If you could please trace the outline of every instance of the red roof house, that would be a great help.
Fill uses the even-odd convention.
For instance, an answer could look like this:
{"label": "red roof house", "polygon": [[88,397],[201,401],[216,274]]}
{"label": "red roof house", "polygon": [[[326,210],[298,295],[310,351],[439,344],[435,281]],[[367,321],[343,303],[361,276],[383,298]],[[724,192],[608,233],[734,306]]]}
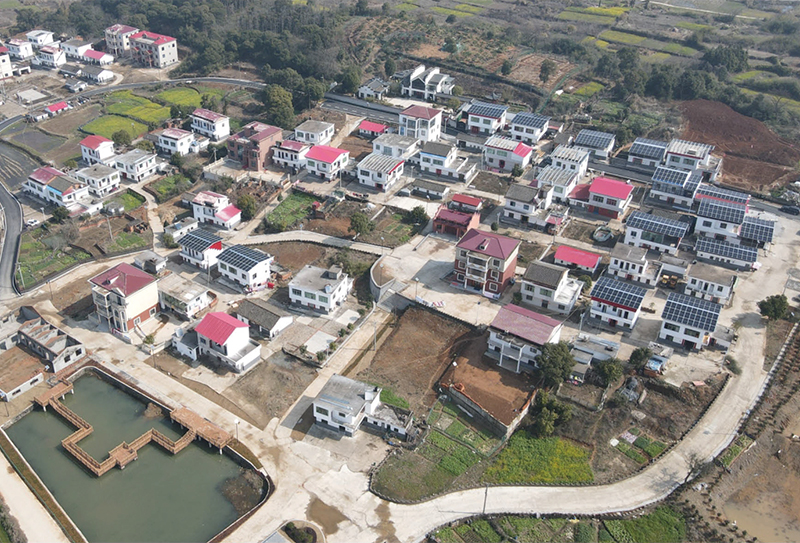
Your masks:
{"label": "red roof house", "polygon": [[621,217],[627,209],[631,201],[634,187],[627,183],[603,177],[597,177],[588,185],[577,185],[569,195],[570,205],[585,208],[590,212],[595,213],[614,219]]}
{"label": "red roof house", "polygon": [[372,136],[377,136],[384,133],[388,132],[388,126],[383,124],[372,122],[367,120],[363,120],[360,124],[358,128],[359,134],[363,135]]}
{"label": "red roof house", "polygon": [[96,135],[91,135],[81,140],[80,145],[96,151],[103,143],[111,143],[113,144],[112,140],[106,138],[102,136]]}
{"label": "red roof house", "polygon": [[464,235],[456,246],[455,267],[455,279],[451,284],[465,289],[479,292],[484,295],[495,298],[499,297],[509,285],[515,274],[520,241],[494,233],[481,231],[473,228]]}
{"label": "red roof house", "polygon": [[625,200],[630,197],[633,191],[633,186],[624,182],[602,177],[597,177],[592,182],[590,188],[590,193],[615,198],[621,200]]}
{"label": "red roof house", "polygon": [[325,145],[314,145],[307,154],[307,159],[317,160],[331,165],[334,162],[342,155],[349,152],[345,150]]}
{"label": "red roof house", "polygon": [[457,209],[463,211],[473,212],[478,211],[482,208],[482,199],[464,194],[454,194],[451,200],[451,208]]}
{"label": "red roof house", "polygon": [[157,280],[153,276],[127,263],[121,263],[90,279],[90,283],[97,286],[116,293],[122,296],[128,296],[137,292]]}
{"label": "red roof house", "polygon": [[400,115],[421,119],[430,120],[441,114],[443,111],[435,108],[430,108],[418,105],[412,105],[403,110]]}
{"label": "red roof house", "polygon": [[[213,312],[204,316],[200,323],[195,328],[195,332],[218,345],[224,346],[234,337],[236,330],[247,330],[249,325],[224,312]],[[247,338],[247,332],[244,337]]]}
{"label": "red roof house", "polygon": [[560,245],[556,251],[555,256],[555,263],[564,266],[581,269],[594,274],[601,261],[602,256],[598,254],[564,245]]}
{"label": "red roof house", "polygon": [[480,214],[476,212],[463,212],[450,209],[443,203],[438,209],[433,221],[433,231],[444,234],[453,235],[460,239],[466,232],[479,226],[480,222]]}
{"label": "red roof house", "polygon": [[45,107],[45,110],[52,116],[70,108],[70,106],[64,101]]}
{"label": "red roof house", "polygon": [[528,343],[540,347],[550,342],[557,342],[563,323],[558,320],[512,304],[508,304],[501,308],[490,326],[492,330],[505,335],[512,335]]}

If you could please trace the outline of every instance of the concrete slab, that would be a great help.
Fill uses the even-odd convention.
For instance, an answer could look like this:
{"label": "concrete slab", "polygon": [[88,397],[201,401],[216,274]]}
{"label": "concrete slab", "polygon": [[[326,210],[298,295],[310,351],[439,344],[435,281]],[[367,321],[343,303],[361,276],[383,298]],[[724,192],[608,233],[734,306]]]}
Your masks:
{"label": "concrete slab", "polygon": [[322,331],[317,331],[306,343],[307,348],[310,353],[316,353],[325,350],[328,346],[331,343],[337,339],[333,336]]}
{"label": "concrete slab", "polygon": [[334,321],[345,326],[349,324],[354,324],[358,320],[359,316],[358,312],[351,309],[347,309],[340,314]]}

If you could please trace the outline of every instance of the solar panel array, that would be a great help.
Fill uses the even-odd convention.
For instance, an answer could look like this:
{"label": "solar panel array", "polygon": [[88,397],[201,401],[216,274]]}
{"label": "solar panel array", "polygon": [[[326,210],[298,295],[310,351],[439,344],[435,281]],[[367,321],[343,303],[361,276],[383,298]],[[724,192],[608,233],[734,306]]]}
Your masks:
{"label": "solar panel array", "polygon": [[626,223],[627,227],[640,229],[651,233],[662,234],[673,237],[680,238],[685,236],[688,229],[688,225],[682,222],[667,218],[648,214],[640,211],[636,211],[631,214]]}
{"label": "solar panel array", "polygon": [[182,247],[192,251],[196,251],[201,252],[205,250],[214,243],[221,242],[223,239],[210,232],[202,229],[199,229],[188,233],[180,239],[179,243]]}
{"label": "solar panel array", "polygon": [[471,115],[475,115],[493,118],[500,118],[508,108],[507,106],[502,106],[481,102],[476,102],[469,107],[468,114]]}
{"label": "solar panel array", "polygon": [[270,255],[258,250],[242,245],[236,245],[228,248],[219,255],[218,260],[229,265],[241,270],[248,271],[254,267],[259,263],[269,259]]}
{"label": "solar panel array", "polygon": [[668,145],[666,142],[644,138],[637,138],[632,145],[628,154],[651,159],[663,159]]}
{"label": "solar panel array", "polygon": [[698,171],[691,172],[692,173],[684,186],[684,191],[694,195],[698,189],[702,179],[702,173]]}
{"label": "solar panel array", "polygon": [[664,310],[662,313],[662,319],[674,322],[697,329],[711,332],[715,331],[717,323],[722,306],[716,303],[684,294],[673,292],[669,294]]}
{"label": "solar panel array", "polygon": [[512,125],[518,125],[540,129],[547,128],[551,117],[548,117],[532,113],[522,112],[516,115],[511,122]]}
{"label": "solar panel array", "polygon": [[703,252],[718,256],[752,263],[757,261],[758,253],[757,249],[750,247],[740,245],[736,245],[722,241],[702,237],[697,240],[695,247],[697,253]]}
{"label": "solar panel array", "polygon": [[738,204],[704,198],[700,200],[700,205],[698,211],[698,216],[736,224],[742,224],[746,213],[746,206]]}
{"label": "solar panel array", "polygon": [[609,277],[604,276],[597,281],[592,289],[591,294],[592,299],[597,299],[627,308],[635,311],[639,308],[646,294],[646,290],[644,288]]}
{"label": "solar panel array", "polygon": [[743,205],[747,205],[750,199],[750,195],[736,191],[725,189],[711,185],[703,184],[698,188],[697,195],[738,204]]}
{"label": "solar panel array", "polygon": [[683,170],[678,170],[662,166],[658,166],[653,174],[652,179],[655,182],[661,182],[683,187],[689,179],[691,172]]}
{"label": "solar panel array", "polygon": [[775,227],[775,222],[753,217],[746,217],[742,225],[740,232],[740,237],[745,239],[752,240],[759,242],[771,243],[773,239]]}
{"label": "solar panel array", "polygon": [[578,134],[574,142],[575,146],[587,147],[597,149],[605,149],[613,142],[615,138],[614,134],[585,129]]}

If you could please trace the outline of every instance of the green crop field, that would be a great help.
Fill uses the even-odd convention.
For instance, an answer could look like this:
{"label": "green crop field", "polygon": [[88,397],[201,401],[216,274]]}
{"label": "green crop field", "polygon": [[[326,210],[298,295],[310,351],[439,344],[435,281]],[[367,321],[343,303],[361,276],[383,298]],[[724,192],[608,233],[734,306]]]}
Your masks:
{"label": "green crop field", "polygon": [[743,72],[731,75],[731,78],[734,82],[739,83],[746,81],[755,79],[768,78],[772,78],[777,77],[775,73],[759,70],[751,70],[749,71]]}
{"label": "green crop field", "polygon": [[106,112],[112,114],[128,116],[142,121],[148,123],[160,122],[170,118],[170,113],[169,108],[162,106],[151,101],[146,98],[135,95],[130,91],[120,91],[110,94],[106,99]]}
{"label": "green crop field", "polygon": [[682,21],[676,24],[675,26],[688,30],[695,31],[700,31],[709,30],[713,28],[708,25]]}
{"label": "green crop field", "polygon": [[103,247],[106,253],[110,253],[111,254],[133,249],[149,247],[150,245],[150,239],[146,235],[133,232],[126,232],[122,231],[115,234],[112,243],[106,243]]}
{"label": "green crop field", "polygon": [[643,57],[642,58],[643,62],[654,63],[662,63],[671,58],[673,56],[668,53],[662,52],[657,52]]}
{"label": "green crop field", "polygon": [[437,6],[430,8],[436,12],[445,15],[454,15],[460,17],[471,17],[475,15],[474,13],[453,9],[445,8]]}
{"label": "green crop field", "polygon": [[201,97],[200,93],[193,89],[188,87],[177,87],[163,91],[157,94],[156,97],[170,104],[181,106],[185,106],[200,107],[201,103]]}
{"label": "green crop field", "polygon": [[149,188],[156,193],[156,199],[158,203],[162,203],[188,190],[191,186],[189,179],[181,175],[171,175],[158,180],[150,184]]}
{"label": "green crop field", "polygon": [[317,199],[313,196],[300,192],[293,192],[282,201],[266,218],[267,225],[272,229],[282,231],[288,228],[307,216],[310,210],[311,206]]}
{"label": "green crop field", "polygon": [[580,12],[578,11],[566,10],[558,14],[557,18],[562,20],[573,21],[602,24],[610,26],[616,23],[616,18],[612,17]]}
{"label": "green crop field", "polygon": [[0,9],[4,10],[8,10],[17,8],[23,5],[17,0],[0,0]]}
{"label": "green crop field", "polygon": [[488,467],[484,477],[485,482],[504,484],[567,483],[592,482],[593,475],[590,462],[590,451],[569,441],[554,437],[541,439],[532,437],[522,430],[513,435],[506,446],[495,458],[493,463]]}
{"label": "green crop field", "polygon": [[420,8],[419,7],[419,6],[408,2],[404,2],[394,7],[399,11],[406,11],[404,12],[412,11]]}
{"label": "green crop field", "polygon": [[114,197],[112,201],[121,203],[123,205],[126,212],[136,209],[145,203],[145,198],[130,190],[128,190]]}
{"label": "green crop field", "polygon": [[21,239],[18,263],[19,265],[16,275],[17,280],[24,289],[50,275],[61,271],[74,264],[91,259],[91,255],[83,250],[66,245],[57,235],[48,236],[47,231],[41,227],[32,231],[24,232]]}
{"label": "green crop field", "polygon": [[595,38],[597,37],[588,36],[583,39],[581,43],[587,45],[593,45],[599,48],[603,49],[607,49],[609,45],[609,42]]}
{"label": "green crop field", "polygon": [[611,42],[622,43],[628,45],[636,45],[643,42],[647,39],[641,36],[613,30],[606,30],[599,35],[599,38]]}
{"label": "green crop field", "polygon": [[102,136],[111,139],[114,133],[120,130],[123,130],[129,133],[132,139],[137,138],[147,132],[147,126],[137,121],[116,115],[106,115],[88,123],[82,127],[83,131],[88,133]]}
{"label": "green crop field", "polygon": [[650,513],[635,519],[627,520],[610,520],[604,521],[605,527],[617,542],[656,543],[679,543],[685,540],[686,534],[686,522],[682,516],[668,507],[663,506]]}
{"label": "green crop field", "polygon": [[587,98],[593,96],[605,88],[602,84],[592,81],[575,90],[573,94],[583,97]]}
{"label": "green crop field", "polygon": [[481,13],[485,9],[484,7],[476,6],[468,4],[457,4],[454,9],[470,13],[477,14]]}

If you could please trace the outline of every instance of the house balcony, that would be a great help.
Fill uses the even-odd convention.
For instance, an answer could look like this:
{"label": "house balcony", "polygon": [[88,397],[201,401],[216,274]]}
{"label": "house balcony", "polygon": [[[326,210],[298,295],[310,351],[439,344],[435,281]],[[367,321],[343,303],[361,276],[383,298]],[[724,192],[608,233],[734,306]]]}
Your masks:
{"label": "house balcony", "polygon": [[488,270],[488,261],[473,258],[469,258],[467,261],[470,268],[471,267],[477,269],[484,272]]}
{"label": "house balcony", "polygon": [[474,271],[472,268],[468,267],[465,271],[465,275],[470,279],[477,281],[484,282],[487,280],[487,271]]}

